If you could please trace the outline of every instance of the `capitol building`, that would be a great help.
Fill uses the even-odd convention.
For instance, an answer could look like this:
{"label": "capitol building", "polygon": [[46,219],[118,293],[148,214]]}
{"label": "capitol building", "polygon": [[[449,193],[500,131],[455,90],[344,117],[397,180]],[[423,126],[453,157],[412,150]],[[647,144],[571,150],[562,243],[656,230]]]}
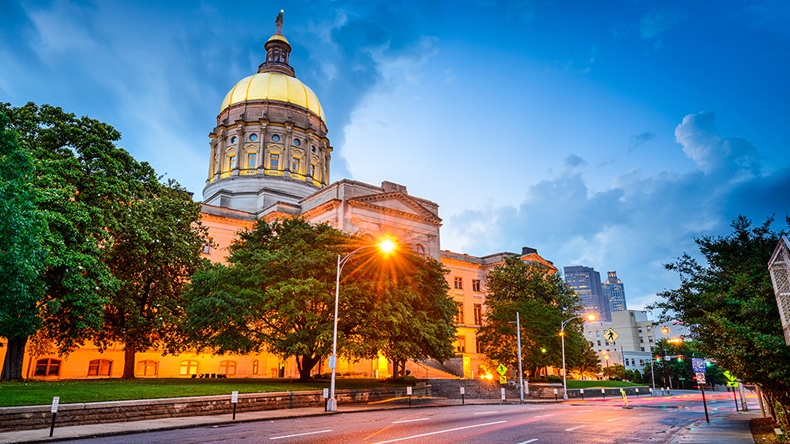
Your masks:
{"label": "capitol building", "polygon": [[[441,250],[439,204],[428,199],[409,194],[407,186],[383,180],[375,185],[347,179],[331,182],[332,147],[323,107],[315,93],[299,79],[289,62],[292,46],[283,33],[282,12],[275,22],[276,30],[265,43],[265,58],[253,74],[240,80],[230,88],[220,105],[215,127],[211,130],[207,160],[207,178],[202,201],[202,222],[208,229],[210,240],[203,249],[203,255],[214,262],[225,262],[231,244],[239,231],[252,227],[257,219],[271,220],[299,216],[312,223],[326,223],[338,229],[372,240],[385,235],[400,239],[422,254],[441,261],[450,271],[447,276],[450,295],[457,303],[455,357],[445,362],[417,362],[406,365],[417,378],[476,377],[483,371],[485,360],[476,343],[476,332],[481,326],[485,309],[485,277],[489,269],[504,262],[505,256],[518,256],[524,261],[542,264],[552,272],[557,270],[551,262],[539,256],[536,250],[526,247],[519,253],[499,253],[479,257]],[[158,350],[137,352],[135,372],[136,377],[193,377],[197,375],[224,375],[228,377],[297,378],[298,374],[295,358],[285,360],[272,354],[226,355],[194,354],[164,355]],[[123,371],[123,351],[121,343],[99,354],[98,348],[87,345],[67,356],[26,356],[23,371],[24,378],[61,379],[120,377]],[[337,373],[383,378],[392,374],[391,364],[382,355],[379,359],[337,362]],[[325,361],[313,370],[318,373],[329,371]]]}

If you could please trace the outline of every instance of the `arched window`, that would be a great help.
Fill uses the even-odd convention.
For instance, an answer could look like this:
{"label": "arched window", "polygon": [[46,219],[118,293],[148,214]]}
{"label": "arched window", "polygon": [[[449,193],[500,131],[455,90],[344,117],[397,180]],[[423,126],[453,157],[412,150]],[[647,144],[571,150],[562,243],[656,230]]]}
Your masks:
{"label": "arched window", "polygon": [[61,361],[57,359],[49,358],[44,358],[36,361],[34,376],[59,376]]}
{"label": "arched window", "polygon": [[136,366],[135,373],[136,376],[157,376],[158,370],[158,361],[146,360],[138,361]]}
{"label": "arched window", "polygon": [[219,368],[219,372],[220,374],[229,375],[235,375],[236,373],[236,362],[234,361],[221,361],[220,364]]}
{"label": "arched window", "polygon": [[89,362],[88,376],[110,376],[111,372],[112,362],[111,360],[101,359],[96,359]]}
{"label": "arched window", "polygon": [[193,360],[181,361],[179,374],[183,376],[192,375],[196,375],[198,371],[198,362]]}
{"label": "arched window", "polygon": [[254,360],[252,364],[252,373],[253,375],[257,375],[259,370],[259,362],[258,360]]}

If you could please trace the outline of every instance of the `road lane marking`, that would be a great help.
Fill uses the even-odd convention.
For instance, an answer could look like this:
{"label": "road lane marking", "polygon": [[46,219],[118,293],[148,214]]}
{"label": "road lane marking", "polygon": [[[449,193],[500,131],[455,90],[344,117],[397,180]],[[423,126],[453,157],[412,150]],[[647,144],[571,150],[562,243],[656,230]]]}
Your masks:
{"label": "road lane marking", "polygon": [[401,420],[397,421],[393,421],[392,424],[406,423],[410,422],[423,421],[431,419],[429,418],[416,418],[418,419]]}
{"label": "road lane marking", "polygon": [[571,431],[586,427],[586,425],[582,425],[574,427],[566,429],[564,430],[566,431]]}
{"label": "road lane marking", "polygon": [[540,418],[554,416],[554,414],[545,414],[543,415],[539,415],[532,417],[535,418]]}
{"label": "road lane marking", "polygon": [[462,430],[500,424],[508,422],[506,420],[499,421],[473,425],[454,428],[450,429],[442,430],[415,435],[384,441],[379,442],[375,444],[383,444],[401,441],[439,434]]}
{"label": "road lane marking", "polygon": [[618,418],[613,418],[606,420],[608,422],[621,420],[624,418],[622,417],[616,417]]}
{"label": "road lane marking", "polygon": [[309,432],[304,433],[288,435],[285,436],[271,437],[268,439],[273,440],[281,439],[309,435],[332,432],[332,430],[323,430],[319,431]]}
{"label": "road lane marking", "polygon": [[529,440],[518,443],[516,444],[527,444],[532,443],[538,441],[537,437],[532,439],[529,439]]}
{"label": "road lane marking", "polygon": [[576,413],[583,413],[592,412],[596,410],[591,409],[589,410],[576,411]]}
{"label": "road lane marking", "polygon": [[499,413],[498,411],[488,411],[484,412],[475,412],[474,415],[492,414]]}

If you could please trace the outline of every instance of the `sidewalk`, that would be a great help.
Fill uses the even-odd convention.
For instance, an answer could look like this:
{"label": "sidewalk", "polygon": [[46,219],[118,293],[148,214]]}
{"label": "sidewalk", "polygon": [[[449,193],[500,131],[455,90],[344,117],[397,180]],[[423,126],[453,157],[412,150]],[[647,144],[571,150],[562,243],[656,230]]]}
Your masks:
{"label": "sidewalk", "polygon": [[710,425],[703,419],[685,427],[683,431],[679,432],[670,442],[670,444],[681,444],[685,443],[702,444],[755,444],[750,429],[750,419],[761,416],[759,412],[750,412],[733,413],[727,416],[711,418]]}

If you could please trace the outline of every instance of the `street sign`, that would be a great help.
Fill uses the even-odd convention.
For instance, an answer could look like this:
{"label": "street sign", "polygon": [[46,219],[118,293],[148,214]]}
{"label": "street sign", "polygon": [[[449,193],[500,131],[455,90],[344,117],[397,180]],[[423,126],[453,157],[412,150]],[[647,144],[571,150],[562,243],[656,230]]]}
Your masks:
{"label": "street sign", "polygon": [[736,377],[730,374],[729,371],[724,371],[723,374],[727,379],[727,381],[726,385],[730,387],[736,387],[738,386],[738,382]]}
{"label": "street sign", "polygon": [[499,381],[500,384],[507,384],[507,378],[504,376],[500,376]]}
{"label": "street sign", "polygon": [[705,373],[700,372],[696,372],[698,373],[695,373],[696,378],[696,382],[699,384],[705,384],[706,382],[706,377]]}
{"label": "street sign", "polygon": [[53,399],[51,407],[51,413],[57,413],[59,404],[59,396],[54,396]]}
{"label": "street sign", "polygon": [[615,342],[616,340],[619,336],[620,335],[611,328],[608,328],[604,333],[604,337],[607,341],[611,342]]}
{"label": "street sign", "polygon": [[496,370],[500,375],[504,375],[507,371],[507,367],[500,363]]}
{"label": "street sign", "polygon": [[692,368],[694,373],[706,373],[706,363],[704,358],[692,358]]}

